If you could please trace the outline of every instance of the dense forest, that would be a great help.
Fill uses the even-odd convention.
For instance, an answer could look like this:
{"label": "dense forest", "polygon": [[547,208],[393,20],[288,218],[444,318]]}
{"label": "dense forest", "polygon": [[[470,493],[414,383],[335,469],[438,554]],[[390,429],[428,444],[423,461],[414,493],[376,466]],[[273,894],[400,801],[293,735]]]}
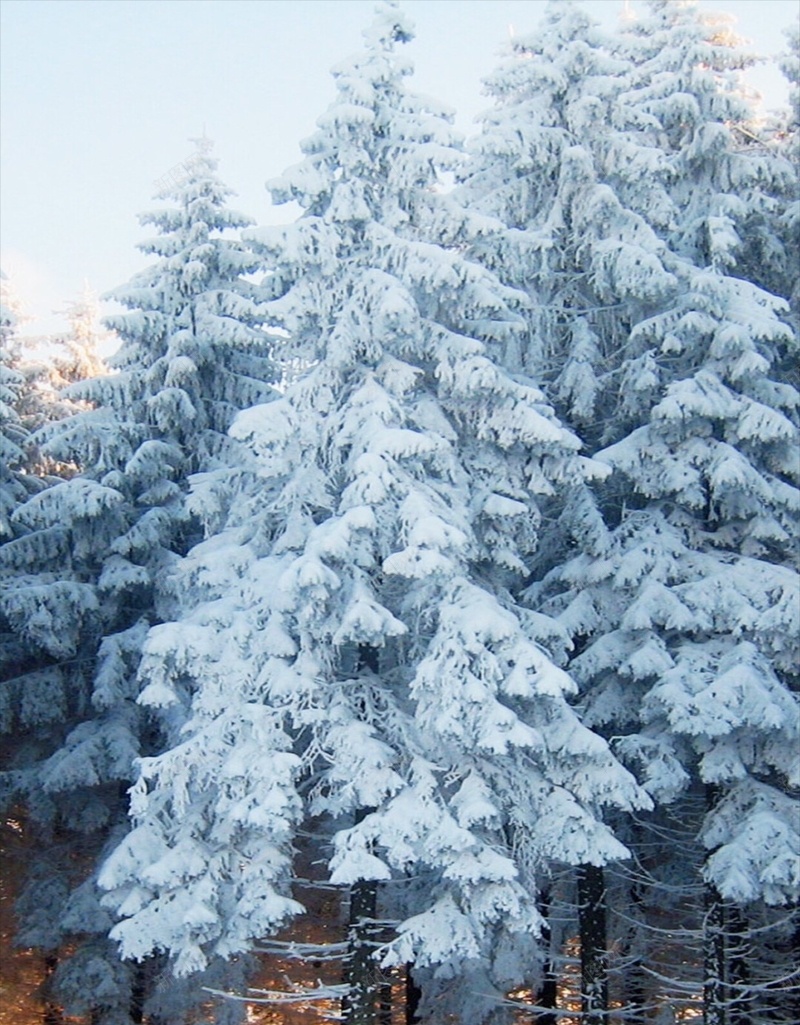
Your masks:
{"label": "dense forest", "polygon": [[488,108],[473,139],[462,141],[447,110],[413,91],[404,46],[414,33],[400,6],[383,2],[365,33],[363,50],[333,69],[333,99],[295,165],[268,185],[275,203],[294,203],[301,215],[268,229],[232,209],[208,138],[169,177],[147,215],[142,272],[111,295],[123,311],[105,322],[120,344],[105,366],[89,296],[68,307],[71,327],[54,361],[31,361],[6,280],[0,326],[0,880],[4,1024],[174,1025],[343,1021],[350,1025],[795,1025],[800,1019],[800,775],[798,514],[800,270],[800,34],[786,40],[791,109],[767,117],[741,82],[751,58],[725,21],[690,0],[648,0],[642,16],[607,34],[581,5],[555,0],[534,32],[515,37],[486,85]]}

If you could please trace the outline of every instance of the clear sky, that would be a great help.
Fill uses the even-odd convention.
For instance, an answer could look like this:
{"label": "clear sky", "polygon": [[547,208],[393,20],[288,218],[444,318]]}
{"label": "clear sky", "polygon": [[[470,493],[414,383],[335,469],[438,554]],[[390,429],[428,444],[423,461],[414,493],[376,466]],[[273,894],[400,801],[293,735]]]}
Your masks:
{"label": "clear sky", "polygon": [[[146,234],[135,214],[150,207],[154,183],[193,151],[188,139],[205,133],[215,141],[221,176],[238,194],[234,204],[260,223],[286,219],[285,209],[272,208],[263,183],[300,159],[298,146],[335,94],[328,69],[361,46],[361,31],[371,20],[374,0],[0,0],[0,262],[33,319],[24,329],[32,334],[57,330],[63,321],[53,314],[82,290],[85,281],[100,294],[124,282],[146,262],[135,246]],[[491,71],[511,30],[521,34],[536,28],[545,0],[405,0],[403,7],[416,22],[417,38],[406,50],[418,69],[411,86],[455,108],[460,128],[469,134],[474,116],[488,104],[481,94],[481,78]],[[735,15],[739,33],[768,58],[785,49],[783,31],[798,20],[797,0],[703,0],[702,7]],[[772,107],[785,103],[786,87],[775,66],[753,71],[751,80]],[[622,11],[622,0],[584,0],[582,5],[606,25],[612,25]]]}

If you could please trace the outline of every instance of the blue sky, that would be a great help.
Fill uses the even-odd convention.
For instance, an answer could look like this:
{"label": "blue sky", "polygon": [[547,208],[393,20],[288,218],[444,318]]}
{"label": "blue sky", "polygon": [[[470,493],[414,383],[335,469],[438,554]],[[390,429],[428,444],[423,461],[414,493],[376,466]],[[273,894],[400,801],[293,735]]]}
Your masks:
{"label": "blue sky", "polygon": [[[235,205],[261,223],[285,219],[286,211],[271,206],[263,183],[300,159],[298,145],[334,96],[328,69],[361,45],[361,31],[370,21],[374,0],[0,0],[0,262],[33,319],[25,328],[34,334],[58,329],[62,319],[53,313],[78,294],[86,282],[100,294],[122,283],[145,264],[135,244],[146,236],[135,215],[150,206],[155,181],[192,152],[188,138],[205,133],[215,141],[221,176],[238,194]],[[469,134],[474,116],[488,104],[481,94],[481,78],[493,69],[511,26],[519,35],[535,28],[545,0],[405,0],[403,6],[417,24],[417,37],[407,50],[417,69],[412,86],[454,107],[461,129]],[[738,30],[762,55],[773,56],[784,48],[783,30],[798,20],[796,0],[704,0],[702,8],[734,14]],[[750,79],[773,107],[785,102],[786,88],[775,66],[758,69]],[[583,6],[606,25],[613,25],[622,10],[622,0],[584,0]]]}

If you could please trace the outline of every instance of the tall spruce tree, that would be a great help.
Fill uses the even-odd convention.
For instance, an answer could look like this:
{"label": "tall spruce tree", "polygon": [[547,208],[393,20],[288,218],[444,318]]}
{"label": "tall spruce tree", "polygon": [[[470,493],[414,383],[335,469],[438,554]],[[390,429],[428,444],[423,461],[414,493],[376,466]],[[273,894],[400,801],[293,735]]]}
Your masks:
{"label": "tall spruce tree", "polygon": [[124,965],[106,934],[113,921],[100,906],[94,878],[102,850],[127,832],[127,787],[133,778],[135,759],[159,746],[158,728],[136,701],[141,647],[148,629],[165,615],[158,580],[199,531],[183,501],[191,472],[234,465],[227,430],[236,412],[268,396],[273,370],[251,287],[241,276],[257,266],[252,251],[230,234],[251,222],[225,206],[229,191],[219,182],[206,140],[201,140],[182,180],[161,196],[175,204],[141,218],[158,229],[158,236],[140,247],[158,259],[112,297],[131,311],[109,320],[122,339],[113,374],[74,384],[68,394],[94,406],[38,432],[45,455],[81,466],[81,474],[35,496],[13,514],[19,536],[1,549],[0,612],[24,653],[23,662],[4,667],[3,693],[11,710],[6,726],[14,730],[13,763],[4,774],[5,791],[25,807],[26,827],[35,834],[37,851],[19,907],[21,945],[43,948],[53,958],[67,941],[74,950],[55,970],[53,986],[70,1013],[90,1015],[94,1025],[176,1020],[185,1011],[172,1002],[203,1000],[203,994],[169,984],[159,992],[153,965]]}
{"label": "tall spruce tree", "polygon": [[[387,915],[400,920],[379,955],[388,964],[409,963],[426,1005],[463,1022],[500,1021],[504,990],[534,975],[541,916],[536,907],[536,880],[552,861],[600,866],[627,854],[602,821],[600,809],[641,807],[647,800],[599,737],[581,725],[567,699],[574,687],[545,651],[559,630],[553,619],[528,612],[513,599],[535,545],[543,498],[598,471],[578,454],[579,443],[558,421],[533,381],[502,366],[525,332],[524,295],[460,254],[489,224],[437,190],[437,174],[461,162],[457,136],[442,111],[403,88],[411,68],[395,49],[413,34],[395,4],[385,4],[367,35],[366,51],[334,69],[337,97],[304,147],[307,159],[270,185],[275,199],[297,201],[305,211],[297,224],[256,234],[270,270],[264,283],[270,313],[307,369],[280,399],[241,414],[232,429],[251,449],[259,481],[239,492],[222,530],[192,551],[174,573],[179,588],[195,599],[180,621],[151,630],[143,669],[150,683],[139,699],[181,723],[180,744],[143,762],[133,810],[135,828],[102,870],[109,902],[126,918],[113,932],[128,957],[169,949],[180,973],[200,969],[212,955],[241,951],[297,910],[289,898],[291,845],[299,824],[313,824],[333,882],[350,889],[350,953],[346,1021],[376,1022],[373,921]],[[219,522],[213,481],[201,477],[193,500]]]}
{"label": "tall spruce tree", "polygon": [[[634,325],[656,312],[675,288],[674,260],[657,232],[671,221],[673,205],[666,191],[668,164],[665,154],[643,133],[636,115],[621,98],[632,82],[634,69],[630,59],[613,51],[613,42],[579,6],[563,2],[549,4],[539,30],[513,39],[505,60],[486,83],[495,104],[482,118],[482,131],[473,144],[474,160],[461,187],[461,195],[480,210],[499,219],[501,227],[484,233],[472,249],[478,259],[530,296],[528,337],[512,366],[535,371],[564,418],[590,447],[596,448],[608,427],[606,413],[611,368],[619,364]],[[587,864],[574,873],[574,925],[580,939],[582,1006],[588,1022],[603,1021],[608,1000],[606,883],[601,867]],[[588,545],[601,546],[606,532],[595,494],[582,482],[573,482],[549,502],[546,544],[534,562],[538,572],[569,557],[573,536]],[[552,1003],[556,995],[552,979],[542,979],[539,1001]],[[640,376],[648,373],[647,356],[642,352]]]}
{"label": "tall spruce tree", "polygon": [[[795,818],[778,765],[788,766],[796,733],[796,705],[787,687],[797,579],[787,565],[795,517],[791,451],[797,396],[787,377],[797,349],[781,301],[757,287],[770,279],[756,269],[755,249],[769,249],[769,213],[787,185],[787,163],[752,138],[753,113],[737,87],[734,72],[748,63],[723,25],[701,16],[692,3],[653,3],[650,18],[612,48],[583,13],[567,4],[551,4],[540,33],[513,40],[511,57],[487,83],[497,105],[486,116],[464,195],[508,226],[479,240],[475,253],[531,296],[533,312],[524,365],[541,368],[541,379],[562,415],[596,453],[616,469],[610,480],[592,489],[579,488],[551,515],[555,523],[536,572],[554,567],[544,585],[531,588],[536,609],[555,590],[562,593],[543,609],[556,613],[572,639],[568,665],[578,674],[586,724],[617,739],[620,753],[638,756],[646,783],[664,806],[689,787],[717,808],[737,772],[777,787],[752,798],[755,819],[772,799],[783,818],[773,855],[779,863],[796,849]],[[730,642],[717,650],[712,676],[724,678],[729,664],[756,658],[767,701],[760,725],[734,721],[735,696],[718,687],[705,719],[696,711],[678,741],[664,721],[658,731],[651,724],[653,685],[692,644],[710,653],[716,634]],[[735,605],[741,588],[737,573],[762,581],[744,601],[766,625],[757,654],[730,641],[745,636],[737,614],[709,613],[713,601]],[[712,769],[709,751],[753,743],[749,768]],[[750,984],[735,978],[737,957],[716,949],[730,976],[727,997],[719,989],[706,1005],[736,1003]],[[586,991],[603,969],[584,953],[584,1012],[603,1020],[604,994],[593,1002]],[[683,609],[673,602],[681,584],[699,591],[709,576],[702,627],[697,604]],[[705,865],[697,851],[693,886],[737,853],[721,847]],[[598,877],[593,898],[586,877],[579,884],[585,929],[603,926],[585,912],[603,889]],[[716,849],[722,835],[701,812],[694,828]],[[751,898],[791,902],[791,873],[785,865],[785,890]],[[654,834],[650,832],[634,852],[641,867]],[[730,726],[715,735],[711,717],[731,718]],[[691,925],[700,927],[706,910],[695,903]],[[762,751],[777,750],[769,770]],[[770,915],[751,903],[754,920]],[[636,848],[637,824],[628,840]]]}
{"label": "tall spruce tree", "polygon": [[600,392],[606,448],[595,454],[615,470],[601,497],[605,526],[590,540],[574,537],[581,554],[554,569],[533,598],[558,593],[546,607],[569,630],[580,653],[569,664],[583,686],[587,723],[617,735],[617,750],[639,764],[647,787],[664,807],[682,793],[692,793],[705,856],[698,859],[697,880],[705,885],[705,905],[695,904],[694,921],[704,935],[704,1016],[708,1023],[739,1022],[776,1012],[767,991],[783,971],[758,960],[750,967],[740,952],[752,938],[746,922],[762,922],[772,904],[791,909],[797,900],[797,879],[791,867],[798,848],[797,768],[798,712],[794,683],[798,581],[792,555],[797,535],[797,393],[786,372],[796,359],[797,338],[784,319],[787,305],[749,279],[748,234],[760,196],[755,186],[775,167],[741,130],[753,117],[729,73],[744,61],[719,28],[686,3],[653,3],[653,18],[636,34],[644,48],[636,86],[625,97],[649,138],[663,147],[670,169],[668,193],[675,213],[669,226],[652,225],[670,248],[668,265],[678,284],[654,315],[637,322]]}

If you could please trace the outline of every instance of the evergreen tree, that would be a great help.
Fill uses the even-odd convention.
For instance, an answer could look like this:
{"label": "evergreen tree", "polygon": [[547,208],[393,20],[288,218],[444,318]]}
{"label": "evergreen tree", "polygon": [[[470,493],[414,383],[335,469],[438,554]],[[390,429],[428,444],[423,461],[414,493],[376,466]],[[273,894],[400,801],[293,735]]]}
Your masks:
{"label": "evergreen tree", "polygon": [[673,221],[666,230],[654,225],[671,248],[667,264],[678,283],[656,314],[636,322],[602,398],[605,449],[596,454],[615,471],[601,496],[605,525],[590,537],[573,536],[581,554],[552,570],[543,587],[533,588],[535,601],[554,594],[547,608],[567,628],[579,652],[569,665],[583,686],[587,724],[617,735],[618,751],[640,766],[646,785],[663,806],[687,790],[694,794],[705,857],[697,868],[706,890],[706,907],[695,905],[695,922],[705,924],[705,1016],[708,1023],[750,1020],[764,1009],[764,980],[752,984],[735,949],[747,932],[740,924],[772,904],[790,907],[797,901],[797,880],[790,866],[798,851],[797,806],[791,791],[797,784],[798,708],[793,686],[796,658],[798,579],[791,560],[797,534],[797,394],[786,373],[796,359],[797,338],[784,320],[787,305],[748,278],[748,233],[759,196],[753,185],[770,172],[762,154],[740,140],[738,126],[752,116],[726,74],[743,59],[689,4],[654,3],[654,20],[641,26],[642,45],[651,55],[640,63],[641,82],[625,97],[651,136],[660,140],[670,164]]}
{"label": "evergreen tree", "polygon": [[758,60],[733,33],[731,16],[703,11],[694,0],[649,0],[644,17],[632,19],[620,45],[636,64],[633,88],[623,98],[637,111],[642,124],[650,123],[652,137],[666,154],[670,171],[669,192],[676,211],[666,234],[674,250],[698,266],[716,266],[788,299],[794,286],[797,245],[784,221],[786,208],[797,196],[797,177],[782,147],[769,139],[768,125],[755,103],[758,97],[746,89],[740,73]]}
{"label": "evergreen tree", "polygon": [[12,517],[15,510],[29,495],[35,482],[28,479],[22,471],[25,460],[25,446],[28,434],[19,413],[20,392],[24,379],[19,369],[19,358],[15,341],[17,318],[5,273],[0,272],[0,542],[9,541],[15,534]]}
{"label": "evergreen tree", "polygon": [[[612,370],[630,350],[631,328],[658,310],[676,288],[675,261],[659,233],[670,221],[674,208],[667,192],[668,162],[663,152],[641,131],[642,125],[623,97],[634,81],[634,67],[584,11],[569,2],[548,4],[541,27],[532,34],[515,37],[505,60],[486,83],[496,105],[482,117],[482,132],[473,144],[474,161],[460,190],[463,198],[500,221],[500,226],[481,235],[473,251],[508,282],[526,290],[530,297],[528,339],[511,367],[525,367],[539,374],[564,418],[594,448],[609,428],[606,413]],[[574,874],[574,928],[580,936],[582,1009],[588,1023],[602,1022],[608,1006],[605,883],[601,867],[587,863]],[[605,531],[595,495],[581,482],[574,482],[549,503],[546,541],[534,562],[538,571],[569,558],[573,535],[586,544],[601,544]],[[554,987],[543,976],[538,1000],[554,1001]],[[648,356],[642,351],[638,374],[648,376]]]}
{"label": "evergreen tree", "polygon": [[[730,848],[710,825],[733,792],[750,794],[749,812],[756,821],[768,804],[779,820],[772,855],[778,864],[794,850],[796,826],[785,786],[796,730],[796,705],[787,687],[797,579],[789,567],[789,542],[795,530],[794,463],[796,393],[786,380],[797,350],[781,301],[757,287],[772,279],[756,264],[777,238],[769,214],[787,182],[787,163],[752,139],[753,115],[733,75],[748,62],[725,31],[686,3],[653,3],[651,15],[616,46],[602,37],[583,13],[567,4],[551,4],[540,33],[514,40],[512,55],[488,83],[497,105],[486,116],[464,195],[508,226],[483,236],[474,251],[532,297],[531,332],[521,364],[542,369],[544,382],[566,420],[615,472],[592,491],[580,487],[550,513],[552,528],[536,571],[551,574],[529,592],[535,607],[556,614],[572,640],[563,653],[581,684],[585,723],[616,740],[663,807],[688,788],[712,804],[695,822],[714,855],[694,859],[697,871],[741,909],[747,901],[792,901],[788,868],[779,891],[766,887],[746,898],[717,869],[743,853],[730,833]],[[658,685],[691,650],[708,658],[710,698],[704,714],[663,710],[658,728],[652,708]],[[735,694],[714,683],[740,662],[755,666],[764,697],[762,717],[739,721]],[[584,950],[584,1013],[603,1018],[603,993],[594,1004],[586,991],[603,970]],[[641,866],[651,838],[624,832]],[[754,745],[743,766],[733,762],[730,749]],[[700,687],[697,663],[681,677]],[[594,905],[584,873],[582,907]],[[746,777],[773,790],[747,792]],[[602,932],[600,915],[592,925],[584,911],[585,928]],[[705,910],[695,904],[692,925],[699,925]],[[723,952],[727,972],[736,959]]]}
{"label": "evergreen tree", "polygon": [[116,348],[118,341],[113,333],[99,327],[100,307],[97,297],[87,284],[77,298],[67,303],[64,312],[69,325],[69,331],[59,339],[65,351],[64,357],[58,360],[56,364],[65,385],[71,383],[102,375],[106,368],[100,352],[101,346]]}
{"label": "evergreen tree", "polygon": [[[437,189],[437,171],[452,170],[462,159],[452,127],[439,109],[403,89],[410,67],[395,49],[412,31],[394,4],[386,4],[366,36],[366,52],[334,69],[338,97],[303,146],[307,158],[270,186],[276,200],[296,200],[306,212],[295,225],[256,234],[270,269],[263,285],[271,315],[287,336],[286,348],[309,367],[282,398],[239,415],[232,432],[251,448],[258,483],[242,482],[223,527],[176,567],[173,587],[192,598],[182,620],[150,630],[143,672],[149,683],[140,698],[181,728],[173,748],[143,762],[133,810],[135,828],[102,870],[109,903],[126,918],[113,932],[129,957],[160,948],[173,953],[178,973],[201,969],[211,956],[241,951],[298,909],[289,896],[291,843],[299,825],[316,823],[321,855],[330,843],[330,880],[350,890],[350,962],[346,1015],[351,1024],[377,1021],[371,951],[373,920],[387,914],[402,920],[380,954],[386,964],[410,963],[426,1004],[472,1024],[497,1013],[505,990],[534,973],[541,918],[536,906],[536,880],[551,862],[602,865],[627,853],[601,820],[601,808],[642,806],[646,799],[599,738],[582,725],[567,700],[574,687],[545,651],[560,631],[552,619],[525,611],[513,598],[535,545],[543,497],[595,473],[531,379],[502,367],[525,331],[525,296],[459,253],[488,226]],[[193,501],[220,524],[215,480],[199,478]]]}
{"label": "evergreen tree", "polygon": [[[114,334],[99,327],[99,303],[87,287],[77,300],[67,304],[65,313],[70,325],[67,333],[28,339],[31,354],[19,365],[23,380],[19,397],[20,417],[27,430],[33,433],[47,424],[64,419],[91,406],[85,401],[70,398],[63,394],[69,385],[107,373],[106,368],[98,347],[116,348]],[[27,448],[27,465],[30,472],[42,477],[60,478],[73,476],[80,467],[43,457],[32,442]]]}
{"label": "evergreen tree", "polygon": [[[226,233],[251,223],[225,206],[229,192],[219,181],[204,139],[186,180],[163,196],[176,204],[143,217],[160,234],[140,247],[159,259],[113,296],[131,311],[108,321],[123,339],[112,374],[69,386],[68,396],[92,406],[38,433],[44,455],[81,466],[82,473],[37,495],[16,511],[14,521],[20,536],[1,549],[0,612],[24,653],[24,663],[7,666],[3,693],[10,710],[7,726],[15,731],[13,762],[3,777],[8,793],[26,805],[28,828],[36,832],[38,853],[20,904],[20,943],[53,953],[74,936],[84,937],[56,970],[54,983],[71,1013],[91,1014],[94,1025],[142,1021],[146,1005],[154,1022],[158,1006],[166,1006],[161,1021],[174,1021],[183,1011],[171,1005],[176,986],[161,995],[146,982],[152,967],[123,965],[106,935],[112,921],[99,905],[94,879],[100,851],[126,833],[126,789],[133,776],[135,759],[159,746],[158,732],[148,714],[136,704],[139,685],[136,674],[148,626],[163,617],[159,579],[199,530],[183,500],[191,472],[235,465],[227,430],[236,411],[268,396],[273,371],[251,286],[240,276],[257,266],[252,251]],[[190,1003],[204,996],[184,991]]]}
{"label": "evergreen tree", "polygon": [[612,51],[612,42],[584,11],[572,3],[558,1],[548,5],[541,27],[532,34],[515,37],[505,60],[485,84],[496,105],[482,116],[482,131],[472,145],[474,159],[461,189],[461,198],[499,220],[499,226],[484,232],[473,252],[504,279],[531,294],[530,333],[517,361],[552,382],[550,390],[571,423],[577,425],[590,443],[598,437],[598,404],[604,371],[625,343],[633,323],[657,309],[676,281],[665,261],[668,251],[652,226],[668,224],[674,208],[666,192],[667,162],[662,151],[645,136],[622,95],[632,82],[633,64]]}
{"label": "evergreen tree", "polygon": [[795,28],[787,32],[788,51],[783,57],[782,68],[790,86],[790,106],[788,122],[784,129],[783,150],[792,168],[791,183],[788,201],[779,207],[779,224],[781,237],[784,241],[783,260],[780,264],[783,280],[789,285],[780,292],[790,300],[795,329],[800,331],[800,276],[795,271],[800,262],[800,29]]}

